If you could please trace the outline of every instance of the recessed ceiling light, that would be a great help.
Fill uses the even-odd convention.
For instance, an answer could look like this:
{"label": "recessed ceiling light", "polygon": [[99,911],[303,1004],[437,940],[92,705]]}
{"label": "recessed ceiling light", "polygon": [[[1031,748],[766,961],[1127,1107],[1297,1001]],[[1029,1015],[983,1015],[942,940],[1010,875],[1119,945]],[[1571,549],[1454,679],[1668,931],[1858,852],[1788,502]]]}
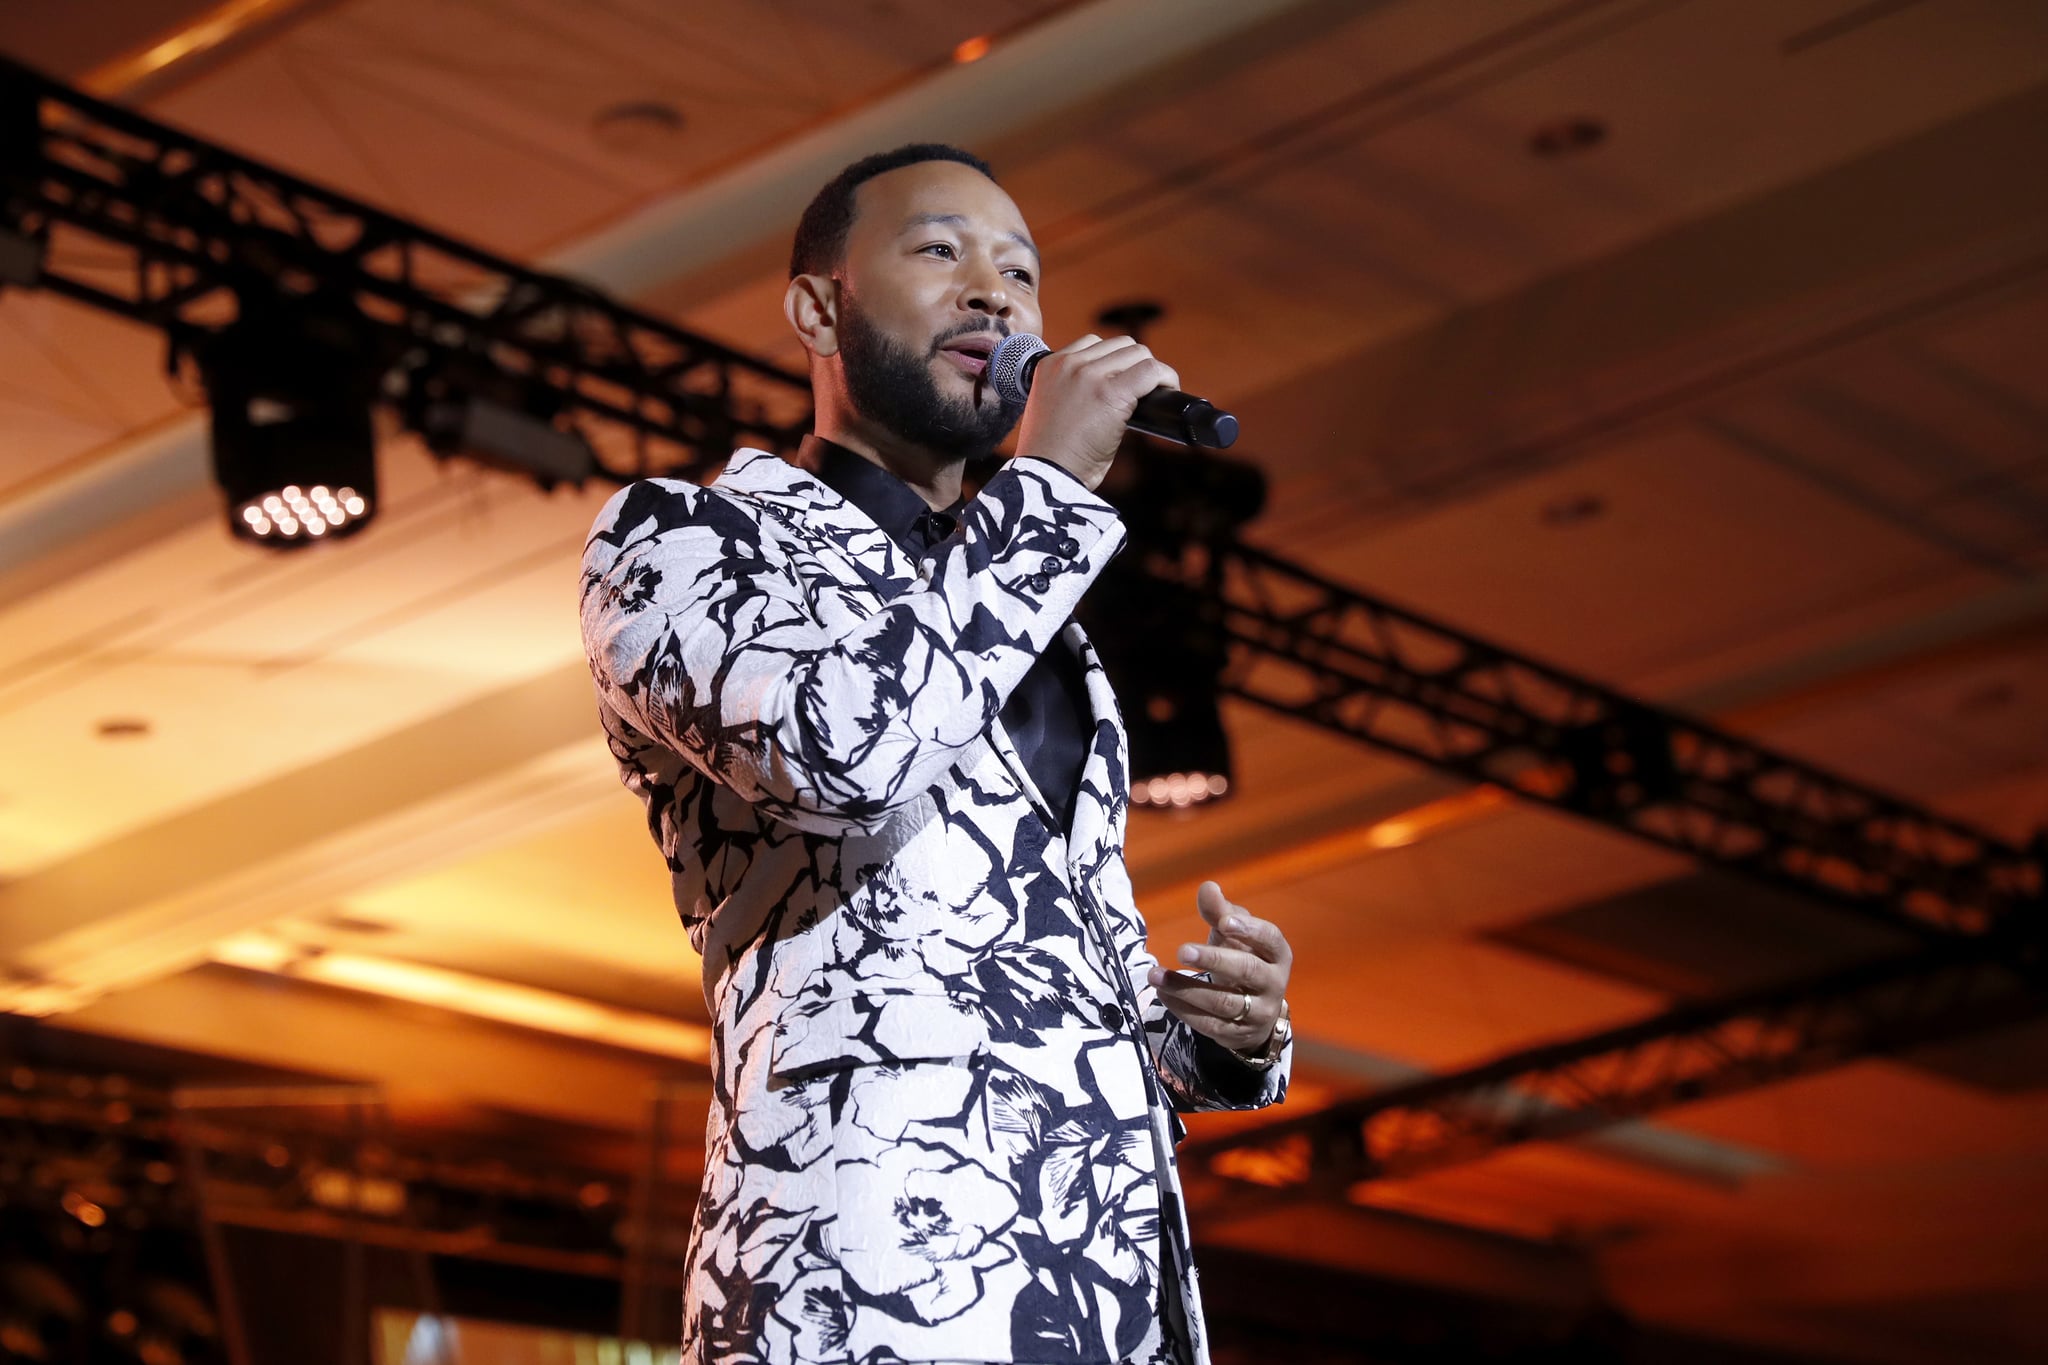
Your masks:
{"label": "recessed ceiling light", "polygon": [[1552,500],[1541,507],[1540,518],[1545,525],[1562,528],[1580,524],[1600,517],[1606,510],[1605,498],[1593,493],[1582,493]]}
{"label": "recessed ceiling light", "polygon": [[656,99],[623,101],[602,110],[593,118],[592,131],[597,142],[611,150],[628,154],[647,155],[665,152],[683,133],[686,120],[680,109],[668,101]]}
{"label": "recessed ceiling light", "polygon": [[953,61],[958,64],[970,63],[985,57],[992,47],[992,38],[986,34],[966,39],[955,47],[952,56]]}
{"label": "recessed ceiling light", "polygon": [[151,733],[150,723],[144,719],[129,717],[103,719],[95,726],[98,736],[105,739],[127,739],[145,737]]}
{"label": "recessed ceiling light", "polygon": [[1581,116],[1556,120],[1537,129],[1530,140],[1530,149],[1536,155],[1549,158],[1561,157],[1585,152],[1603,142],[1608,131],[1604,122],[1595,118]]}

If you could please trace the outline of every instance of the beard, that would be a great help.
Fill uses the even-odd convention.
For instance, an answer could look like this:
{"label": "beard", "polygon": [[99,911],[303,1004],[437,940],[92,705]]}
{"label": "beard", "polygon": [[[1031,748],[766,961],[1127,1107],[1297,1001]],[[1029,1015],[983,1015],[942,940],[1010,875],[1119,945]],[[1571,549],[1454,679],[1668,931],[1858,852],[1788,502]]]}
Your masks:
{"label": "beard", "polygon": [[850,401],[859,414],[907,442],[951,459],[977,460],[989,457],[1021,416],[1021,406],[1001,402],[991,386],[982,385],[982,403],[944,393],[932,371],[932,362],[947,341],[978,332],[993,333],[997,339],[1008,335],[1008,328],[998,321],[986,326],[970,322],[939,334],[922,355],[882,333],[872,325],[850,295],[843,297],[840,335],[843,371]]}

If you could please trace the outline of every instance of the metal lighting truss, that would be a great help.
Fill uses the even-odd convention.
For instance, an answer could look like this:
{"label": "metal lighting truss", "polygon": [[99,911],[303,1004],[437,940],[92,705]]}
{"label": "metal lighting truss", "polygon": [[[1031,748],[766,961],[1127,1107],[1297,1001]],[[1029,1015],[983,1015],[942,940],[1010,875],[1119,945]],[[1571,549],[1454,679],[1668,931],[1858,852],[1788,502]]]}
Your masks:
{"label": "metal lighting truss", "polygon": [[178,355],[248,310],[275,311],[297,305],[341,314],[368,343],[402,401],[410,381],[488,397],[546,419],[596,423],[633,434],[631,460],[601,466],[600,473],[623,480],[651,473],[697,477],[724,461],[739,440],[790,450],[809,428],[809,390],[802,377],[627,307],[588,286],[525,268],[125,110],[82,95],[0,57],[0,279],[40,287],[162,329]]}
{"label": "metal lighting truss", "polygon": [[2048,1008],[2048,982],[2042,981],[2045,870],[2040,844],[2026,850],[1692,719],[1658,709],[1347,588],[1261,550],[1233,542],[1156,557],[1147,567],[1160,578],[1206,589],[1232,649],[1224,690],[1262,707],[1611,826],[1715,864],[1852,909],[1923,938],[1923,950],[1671,1010],[1613,1030],[1529,1049],[1188,1149],[1187,1163],[1245,1183],[1340,1192],[1360,1180],[1418,1173],[1528,1141],[1565,1139],[1682,1103],[1733,1093],[1856,1060],[2031,1017]]}
{"label": "metal lighting truss", "polygon": [[[1149,552],[1144,569],[1161,583],[1197,589],[1232,647],[1222,686],[1247,702],[1597,821],[1713,864],[1821,897],[1920,934],[1926,953],[1658,1016],[1628,1028],[1510,1058],[1274,1127],[1275,1141],[1307,1141],[1310,1171],[1372,1172],[1591,1127],[2008,1017],[2033,1005],[2044,880],[2043,857],[1712,727],[1645,704],[1352,590],[1224,535]],[[808,390],[802,378],[632,310],[588,288],[506,262],[0,62],[0,278],[47,288],[165,329],[175,347],[226,322],[239,302],[347,301],[397,367],[580,420],[621,426],[641,438],[633,465],[606,474],[703,474],[742,436],[785,450],[808,428]],[[78,243],[114,252],[114,262],[69,259]]]}
{"label": "metal lighting truss", "polygon": [[2038,913],[2045,883],[2040,855],[1706,724],[1639,701],[1345,587],[1255,547],[1234,543],[1148,565],[1160,577],[1206,585],[1220,604],[1220,624],[1234,647],[1223,688],[1244,701],[1600,822],[1718,866],[1859,911],[1927,938],[1983,935],[2018,916]]}
{"label": "metal lighting truss", "polygon": [[1732,996],[1684,1005],[1621,1027],[1513,1053],[1478,1066],[1409,1083],[1235,1135],[1191,1144],[1181,1153],[1184,1165],[1246,1184],[1340,1196],[1357,1181],[1418,1174],[1527,1142],[1569,1139],[1680,1104],[1728,1095],[1852,1062],[2035,1017],[2048,1003],[2040,973],[2041,941],[2038,934],[2011,943],[1957,939],[1913,952]]}

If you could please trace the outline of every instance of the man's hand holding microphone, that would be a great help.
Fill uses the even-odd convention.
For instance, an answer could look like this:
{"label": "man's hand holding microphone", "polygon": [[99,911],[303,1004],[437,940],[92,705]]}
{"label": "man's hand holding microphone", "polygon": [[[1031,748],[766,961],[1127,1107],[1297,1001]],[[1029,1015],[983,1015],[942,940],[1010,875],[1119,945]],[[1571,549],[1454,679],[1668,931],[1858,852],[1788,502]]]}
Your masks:
{"label": "man's hand holding microphone", "polygon": [[987,370],[989,384],[1004,402],[1025,402],[1017,450],[1022,455],[1051,460],[1075,475],[1093,492],[1106,473],[1127,428],[1185,444],[1223,449],[1235,441],[1237,420],[1205,400],[1179,391],[1177,374],[1134,338],[1088,335],[1054,352],[1038,337],[1021,333],[1004,338],[991,356]]}

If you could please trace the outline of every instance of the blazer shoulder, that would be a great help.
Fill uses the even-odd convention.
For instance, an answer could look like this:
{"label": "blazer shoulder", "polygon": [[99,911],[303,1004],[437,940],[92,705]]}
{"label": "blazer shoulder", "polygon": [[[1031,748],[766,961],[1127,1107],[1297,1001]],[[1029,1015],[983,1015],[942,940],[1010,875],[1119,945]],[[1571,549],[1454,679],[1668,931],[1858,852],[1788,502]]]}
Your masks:
{"label": "blazer shoulder", "polygon": [[677,532],[694,530],[747,541],[759,540],[763,512],[745,495],[713,485],[706,486],[678,479],[650,478],[634,482],[613,494],[598,512],[585,546],[586,555],[615,555],[644,542],[659,541]]}

